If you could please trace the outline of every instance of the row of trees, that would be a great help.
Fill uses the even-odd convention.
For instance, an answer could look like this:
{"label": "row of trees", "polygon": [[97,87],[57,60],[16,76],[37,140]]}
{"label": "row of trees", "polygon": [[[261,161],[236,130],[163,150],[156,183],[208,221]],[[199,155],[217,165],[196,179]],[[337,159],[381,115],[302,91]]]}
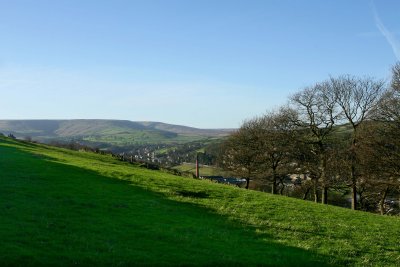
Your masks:
{"label": "row of trees", "polygon": [[306,88],[290,97],[288,104],[273,112],[248,120],[224,142],[221,161],[224,167],[247,179],[247,189],[251,180],[257,180],[267,185],[273,194],[283,193],[289,175],[303,177],[301,184],[306,196],[312,188],[315,201],[328,204],[328,192],[349,192],[352,209],[373,210],[377,207],[382,214],[388,212],[387,203],[388,196],[399,195],[400,191],[400,86],[400,62],[392,68],[392,80],[389,87],[384,81],[366,77],[356,77],[348,75],[333,77]]}

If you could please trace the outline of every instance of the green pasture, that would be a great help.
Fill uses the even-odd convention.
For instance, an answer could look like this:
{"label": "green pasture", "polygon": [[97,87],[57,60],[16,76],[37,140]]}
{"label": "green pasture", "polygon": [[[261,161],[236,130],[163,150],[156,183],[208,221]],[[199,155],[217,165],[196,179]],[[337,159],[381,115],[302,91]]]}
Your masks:
{"label": "green pasture", "polygon": [[[219,168],[213,166],[203,165],[199,165],[199,174],[202,176],[219,176],[230,177],[232,174]],[[194,163],[183,163],[183,164],[176,166],[172,168],[183,172],[189,172],[193,174],[197,173],[196,172],[196,167]]]}
{"label": "green pasture", "polygon": [[162,172],[148,170],[105,156],[92,153],[72,151],[0,138],[0,265],[5,266],[94,266],[130,266],[134,265],[181,266],[371,266],[400,266],[400,218],[382,216],[330,206],[217,184],[211,182],[174,176]]}

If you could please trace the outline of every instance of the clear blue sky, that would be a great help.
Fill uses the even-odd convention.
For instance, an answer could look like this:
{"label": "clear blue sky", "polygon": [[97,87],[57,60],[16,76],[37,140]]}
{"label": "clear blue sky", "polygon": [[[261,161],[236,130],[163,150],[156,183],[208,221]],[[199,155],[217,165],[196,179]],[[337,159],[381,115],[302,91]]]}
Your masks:
{"label": "clear blue sky", "polygon": [[289,95],[311,84],[339,74],[367,75],[379,78],[389,78],[391,66],[400,59],[400,1],[396,0],[280,0],[244,1],[226,0],[139,1],[39,0],[0,0],[0,119],[56,119],[97,118],[159,121],[205,128],[239,127],[243,120],[284,104]]}

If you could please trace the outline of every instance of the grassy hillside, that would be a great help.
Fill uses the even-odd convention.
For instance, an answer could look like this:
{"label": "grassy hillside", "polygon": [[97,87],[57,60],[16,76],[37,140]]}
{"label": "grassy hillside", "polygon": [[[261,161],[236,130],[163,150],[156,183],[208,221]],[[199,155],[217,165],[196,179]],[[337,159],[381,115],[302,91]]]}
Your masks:
{"label": "grassy hillside", "polygon": [[318,265],[399,266],[400,262],[400,217],[386,217],[257,192],[187,178],[177,177],[160,172],[147,170],[117,161],[111,157],[83,152],[77,152],[30,144],[21,143],[0,137],[0,237],[0,265],[92,265],[96,264],[117,266],[132,265],[242,265],[303,266]]}
{"label": "grassy hillside", "polygon": [[[216,167],[204,165],[200,165],[199,170],[200,175],[209,176],[221,176],[228,177],[232,176],[232,174]],[[183,172],[189,172],[195,175],[196,171],[196,167],[195,163],[185,163],[181,164],[172,168]]]}

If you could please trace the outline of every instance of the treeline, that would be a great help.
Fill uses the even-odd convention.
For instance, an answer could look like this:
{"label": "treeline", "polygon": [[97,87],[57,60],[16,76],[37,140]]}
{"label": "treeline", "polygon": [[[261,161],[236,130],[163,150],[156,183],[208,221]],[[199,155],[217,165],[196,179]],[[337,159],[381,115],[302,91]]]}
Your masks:
{"label": "treeline", "polygon": [[333,202],[334,197],[340,196],[343,203],[350,202],[351,208],[369,211],[378,211],[382,214],[399,214],[400,176],[400,61],[392,69],[392,79],[389,85],[384,81],[366,77],[358,77],[347,75],[333,77],[308,87],[289,97],[288,103],[277,110],[248,120],[225,141],[220,157],[221,164],[226,168],[247,179],[247,189],[251,182],[258,184],[261,190],[268,190],[274,194],[283,194],[309,199],[312,195],[313,201],[325,204]]}

